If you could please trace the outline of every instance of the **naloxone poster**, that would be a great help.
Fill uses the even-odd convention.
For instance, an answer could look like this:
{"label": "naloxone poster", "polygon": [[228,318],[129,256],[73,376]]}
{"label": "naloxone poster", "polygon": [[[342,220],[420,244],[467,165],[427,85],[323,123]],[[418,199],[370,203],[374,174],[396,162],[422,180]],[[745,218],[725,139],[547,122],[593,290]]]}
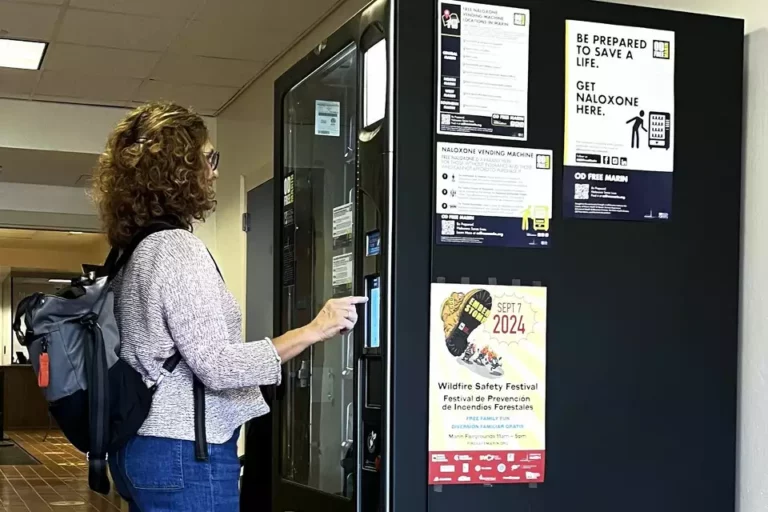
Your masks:
{"label": "naloxone poster", "polygon": [[432,284],[430,316],[429,485],[538,483],[544,480],[545,456],[545,404],[547,291],[544,287]]}
{"label": "naloxone poster", "polygon": [[553,178],[552,151],[548,150],[437,142],[436,187],[436,243],[452,245],[479,245],[505,247],[547,248],[551,245],[550,230],[552,211],[552,190]]}
{"label": "naloxone poster", "polygon": [[438,110],[437,133],[527,141],[530,14],[528,10],[456,0],[437,2],[438,40]]}
{"label": "naloxone poster", "polygon": [[671,218],[674,157],[674,97],[675,33],[669,31],[568,20],[566,24],[566,95],[564,165],[564,216],[569,217],[599,219],[667,221]]}

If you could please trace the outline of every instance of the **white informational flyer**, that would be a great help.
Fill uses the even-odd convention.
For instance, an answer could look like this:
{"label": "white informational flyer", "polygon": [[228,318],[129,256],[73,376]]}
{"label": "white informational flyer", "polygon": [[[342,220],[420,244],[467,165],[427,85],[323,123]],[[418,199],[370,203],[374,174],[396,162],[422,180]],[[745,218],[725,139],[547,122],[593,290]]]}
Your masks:
{"label": "white informational flyer", "polygon": [[332,284],[334,287],[347,284],[351,284],[353,279],[353,266],[354,262],[352,253],[340,255],[333,257],[332,266]]}
{"label": "white informational flyer", "polygon": [[353,237],[354,223],[354,206],[352,202],[338,206],[333,209],[332,225],[333,247],[336,249],[347,246],[351,243]]}
{"label": "white informational flyer", "polygon": [[674,166],[675,82],[675,33],[670,31],[568,20],[566,24],[566,74],[564,172],[564,215],[573,217],[594,218],[611,218],[621,220],[668,220],[671,211],[672,175]]}
{"label": "white informational flyer", "polygon": [[354,275],[354,255],[351,253],[334,256],[332,260],[332,284],[334,297],[346,296],[351,294]]}
{"label": "white informational flyer", "polygon": [[436,185],[436,244],[478,245],[513,247],[548,247],[550,243],[550,227],[553,203],[553,177],[552,150],[547,150],[439,142],[437,146]]}
{"label": "white informational flyer", "polygon": [[438,109],[437,130],[439,134],[459,135],[527,141],[528,123],[528,90],[530,14],[528,10],[502,6],[459,1],[439,1],[438,6]]}
{"label": "white informational flyer", "polygon": [[315,135],[326,136],[332,136],[336,137],[340,136],[341,128],[340,115],[341,107],[340,102],[336,101],[316,100],[315,105]]}
{"label": "white informational flyer", "polygon": [[354,218],[353,203],[346,203],[346,204],[333,208],[332,228],[333,234],[332,233],[333,238],[337,238],[343,236],[352,234],[353,230]]}

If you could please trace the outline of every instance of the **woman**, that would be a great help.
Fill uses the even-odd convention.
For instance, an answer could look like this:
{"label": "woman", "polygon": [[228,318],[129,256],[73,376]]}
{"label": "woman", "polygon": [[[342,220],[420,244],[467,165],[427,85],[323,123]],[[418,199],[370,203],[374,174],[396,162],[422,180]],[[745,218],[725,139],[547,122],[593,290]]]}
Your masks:
{"label": "woman", "polygon": [[[125,447],[109,456],[110,470],[119,493],[131,502],[131,511],[239,511],[237,433],[243,422],[269,412],[258,386],[280,384],[282,364],[311,346],[353,328],[357,320],[356,305],[366,300],[354,297],[330,300],[310,324],[273,339],[266,339],[245,344],[241,342],[241,314],[233,296],[228,291],[205,245],[191,233],[194,221],[203,221],[215,207],[214,188],[219,156],[210,143],[207,129],[201,117],[178,105],[153,103],[134,110],[116,127],[98,164],[93,192],[111,245],[123,249],[140,228],[157,219],[177,224],[181,229],[152,234],[139,245],[123,272],[114,280],[115,311],[122,338],[121,356],[151,384],[164,376],[152,402],[151,412],[138,433]],[[208,463],[194,460],[193,374],[206,386],[206,428],[210,454]],[[184,359],[171,374],[164,371],[161,364],[178,349]]]}

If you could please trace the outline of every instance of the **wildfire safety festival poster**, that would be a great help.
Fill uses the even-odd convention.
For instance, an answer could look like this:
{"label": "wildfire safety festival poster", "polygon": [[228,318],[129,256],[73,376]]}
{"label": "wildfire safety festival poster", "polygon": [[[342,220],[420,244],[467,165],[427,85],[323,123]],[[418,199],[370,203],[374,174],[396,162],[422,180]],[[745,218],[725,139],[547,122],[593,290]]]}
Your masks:
{"label": "wildfire safety festival poster", "polygon": [[430,317],[429,479],[430,485],[539,483],[544,481],[545,457],[545,410],[547,291],[545,287],[482,285],[432,283]]}

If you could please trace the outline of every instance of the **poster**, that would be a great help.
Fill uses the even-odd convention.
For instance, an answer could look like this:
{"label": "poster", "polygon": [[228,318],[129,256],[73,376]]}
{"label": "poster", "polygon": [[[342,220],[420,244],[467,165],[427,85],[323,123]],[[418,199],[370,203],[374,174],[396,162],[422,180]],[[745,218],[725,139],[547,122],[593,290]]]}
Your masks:
{"label": "poster", "polygon": [[438,121],[438,133],[527,141],[528,113],[528,74],[530,14],[528,10],[501,6],[458,1],[440,1],[438,5]]}
{"label": "poster", "polygon": [[674,133],[675,115],[674,102],[675,32],[568,20],[566,24],[566,95],[564,165],[564,216],[597,219],[667,221],[671,217],[674,161]]}
{"label": "poster", "polygon": [[332,136],[336,137],[340,136],[341,125],[340,118],[341,104],[337,101],[316,100],[315,105],[315,135],[324,136]]}
{"label": "poster", "polygon": [[432,284],[430,316],[429,485],[541,483],[545,480],[545,411],[547,291],[544,287]]}
{"label": "poster", "polygon": [[550,244],[550,225],[552,213],[553,182],[552,151],[520,148],[437,142],[436,211],[436,244],[547,248]]}

